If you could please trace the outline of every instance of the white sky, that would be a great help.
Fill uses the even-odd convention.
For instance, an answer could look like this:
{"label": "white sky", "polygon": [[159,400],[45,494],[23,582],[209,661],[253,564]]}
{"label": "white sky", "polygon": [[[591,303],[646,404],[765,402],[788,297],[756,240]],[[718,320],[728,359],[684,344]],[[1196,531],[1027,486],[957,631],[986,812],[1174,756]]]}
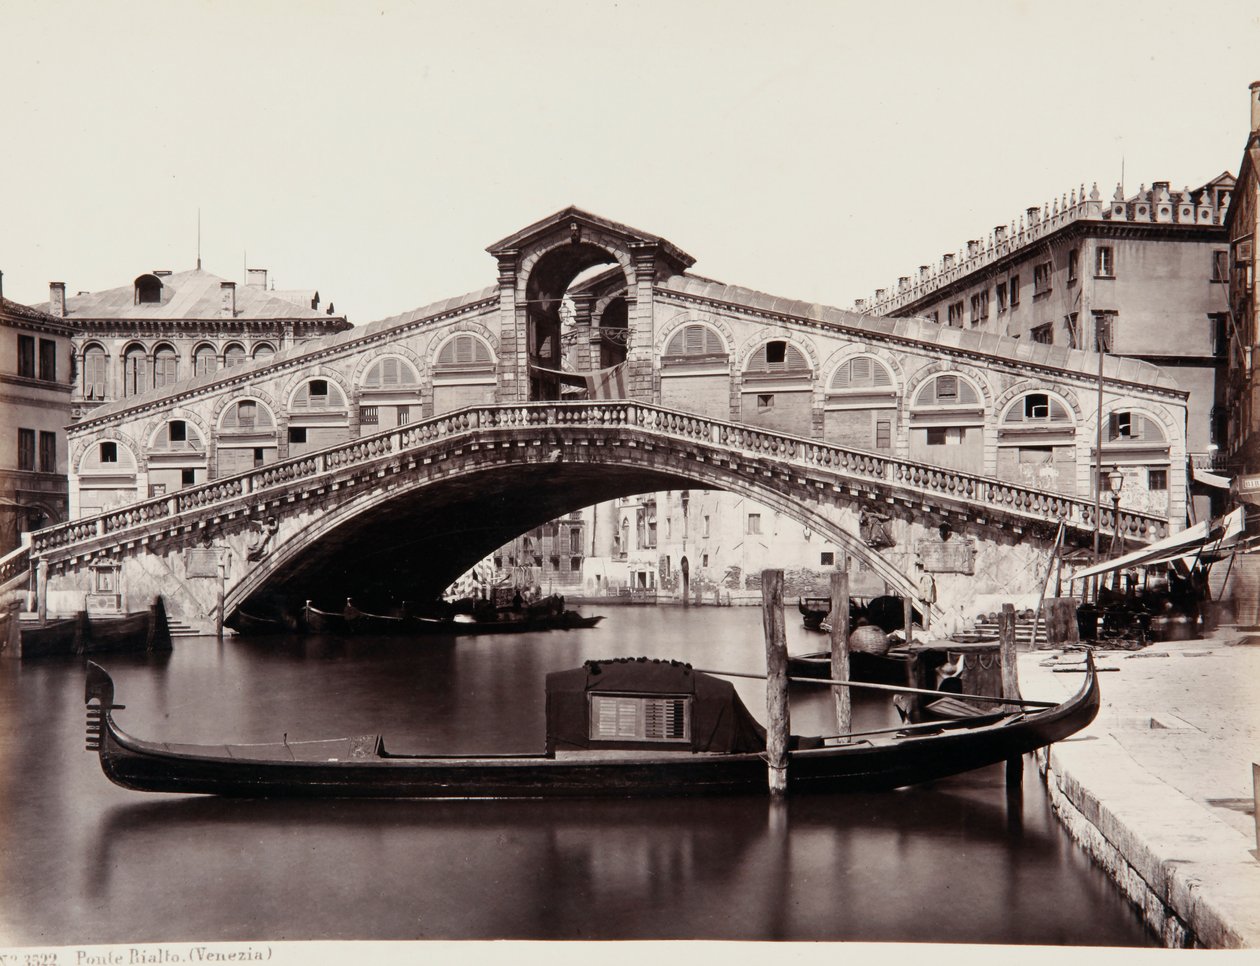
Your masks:
{"label": "white sky", "polygon": [[25,304],[46,301],[48,281],[64,281],[70,293],[123,286],[142,271],[194,267],[200,208],[203,267],[239,281],[245,265],[268,268],[279,288],[315,287],[358,324],[494,283],[496,272],[485,246],[569,204],[664,236],[697,258],[697,273],[781,295],[845,307],[1034,206],[1094,180],[1109,198],[1124,166],[1126,189],[1159,179],[1196,187],[1226,169],[1236,171],[1249,125],[1247,84],[1260,78],[1260,4],[1256,0],[978,3],[537,0],[533,2],[349,2],[257,0],[84,3],[7,0],[0,4],[0,261],[5,295]]}

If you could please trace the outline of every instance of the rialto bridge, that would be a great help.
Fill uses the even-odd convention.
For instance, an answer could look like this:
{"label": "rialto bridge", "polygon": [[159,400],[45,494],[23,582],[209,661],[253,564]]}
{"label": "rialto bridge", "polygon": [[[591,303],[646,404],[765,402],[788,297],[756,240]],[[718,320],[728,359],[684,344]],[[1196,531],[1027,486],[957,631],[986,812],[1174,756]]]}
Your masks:
{"label": "rialto bridge", "polygon": [[[26,549],[3,561],[0,581],[17,582],[29,567],[49,611],[79,610],[104,596],[134,609],[161,592],[170,611],[196,627],[211,625],[222,594],[227,614],[252,598],[277,594],[299,601],[316,587],[417,601],[434,596],[461,571],[514,536],[561,514],[614,497],[665,489],[708,488],[733,491],[777,509],[859,558],[893,588],[915,597],[914,554],[947,524],[1012,594],[1036,588],[1059,523],[1071,544],[1083,546],[1117,526],[1128,542],[1154,539],[1182,526],[1186,515],[1185,444],[1186,392],[1146,363],[1037,344],[911,319],[879,318],[765,295],[692,275],[693,258],[664,239],[570,207],[490,246],[499,277],[489,288],[288,349],[272,357],[110,403],[70,428],[72,521],[37,532]],[[1097,465],[1126,475],[1118,517],[1107,497],[1096,512],[1094,480]],[[897,550],[873,548],[856,525],[861,510],[881,512]]]}

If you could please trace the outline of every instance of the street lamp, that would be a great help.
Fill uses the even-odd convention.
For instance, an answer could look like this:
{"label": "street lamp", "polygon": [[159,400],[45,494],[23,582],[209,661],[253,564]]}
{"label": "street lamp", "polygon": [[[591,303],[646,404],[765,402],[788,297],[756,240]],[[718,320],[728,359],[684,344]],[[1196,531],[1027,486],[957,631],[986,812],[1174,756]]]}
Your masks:
{"label": "street lamp", "polygon": [[1119,512],[1122,488],[1124,481],[1124,474],[1114,465],[1107,477],[1108,484],[1113,504],[1113,533],[1110,552],[1112,556],[1116,555],[1117,545],[1120,538],[1120,516]]}

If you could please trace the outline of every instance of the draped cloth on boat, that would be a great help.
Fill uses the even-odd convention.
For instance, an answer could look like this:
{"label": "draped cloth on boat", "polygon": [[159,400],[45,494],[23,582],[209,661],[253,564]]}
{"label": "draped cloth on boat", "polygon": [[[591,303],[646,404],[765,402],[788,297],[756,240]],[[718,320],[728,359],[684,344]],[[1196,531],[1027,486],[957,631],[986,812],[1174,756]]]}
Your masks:
{"label": "draped cloth on boat", "polygon": [[688,697],[690,710],[690,748],[696,752],[759,752],[765,750],[765,731],[744,705],[730,682],[697,671],[681,662],[625,658],[606,661],[589,661],[582,667],[546,675],[547,748],[556,751],[596,748],[633,748],[666,750],[660,742],[591,739],[591,693],[648,698]]}
{"label": "draped cloth on boat", "polygon": [[626,374],[626,362],[599,370],[582,372],[552,369],[531,364],[531,369],[537,372],[557,377],[560,383],[569,387],[586,390],[587,398],[604,400],[609,399],[627,399]]}

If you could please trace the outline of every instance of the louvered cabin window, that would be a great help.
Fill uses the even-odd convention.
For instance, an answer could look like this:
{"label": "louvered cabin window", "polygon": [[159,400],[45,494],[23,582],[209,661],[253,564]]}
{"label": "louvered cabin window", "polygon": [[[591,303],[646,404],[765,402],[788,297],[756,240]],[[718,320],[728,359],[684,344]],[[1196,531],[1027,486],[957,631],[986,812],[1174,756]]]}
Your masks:
{"label": "louvered cabin window", "polygon": [[686,696],[664,697],[650,697],[592,694],[590,700],[590,728],[589,737],[593,740],[661,742],[690,742],[690,698]]}

